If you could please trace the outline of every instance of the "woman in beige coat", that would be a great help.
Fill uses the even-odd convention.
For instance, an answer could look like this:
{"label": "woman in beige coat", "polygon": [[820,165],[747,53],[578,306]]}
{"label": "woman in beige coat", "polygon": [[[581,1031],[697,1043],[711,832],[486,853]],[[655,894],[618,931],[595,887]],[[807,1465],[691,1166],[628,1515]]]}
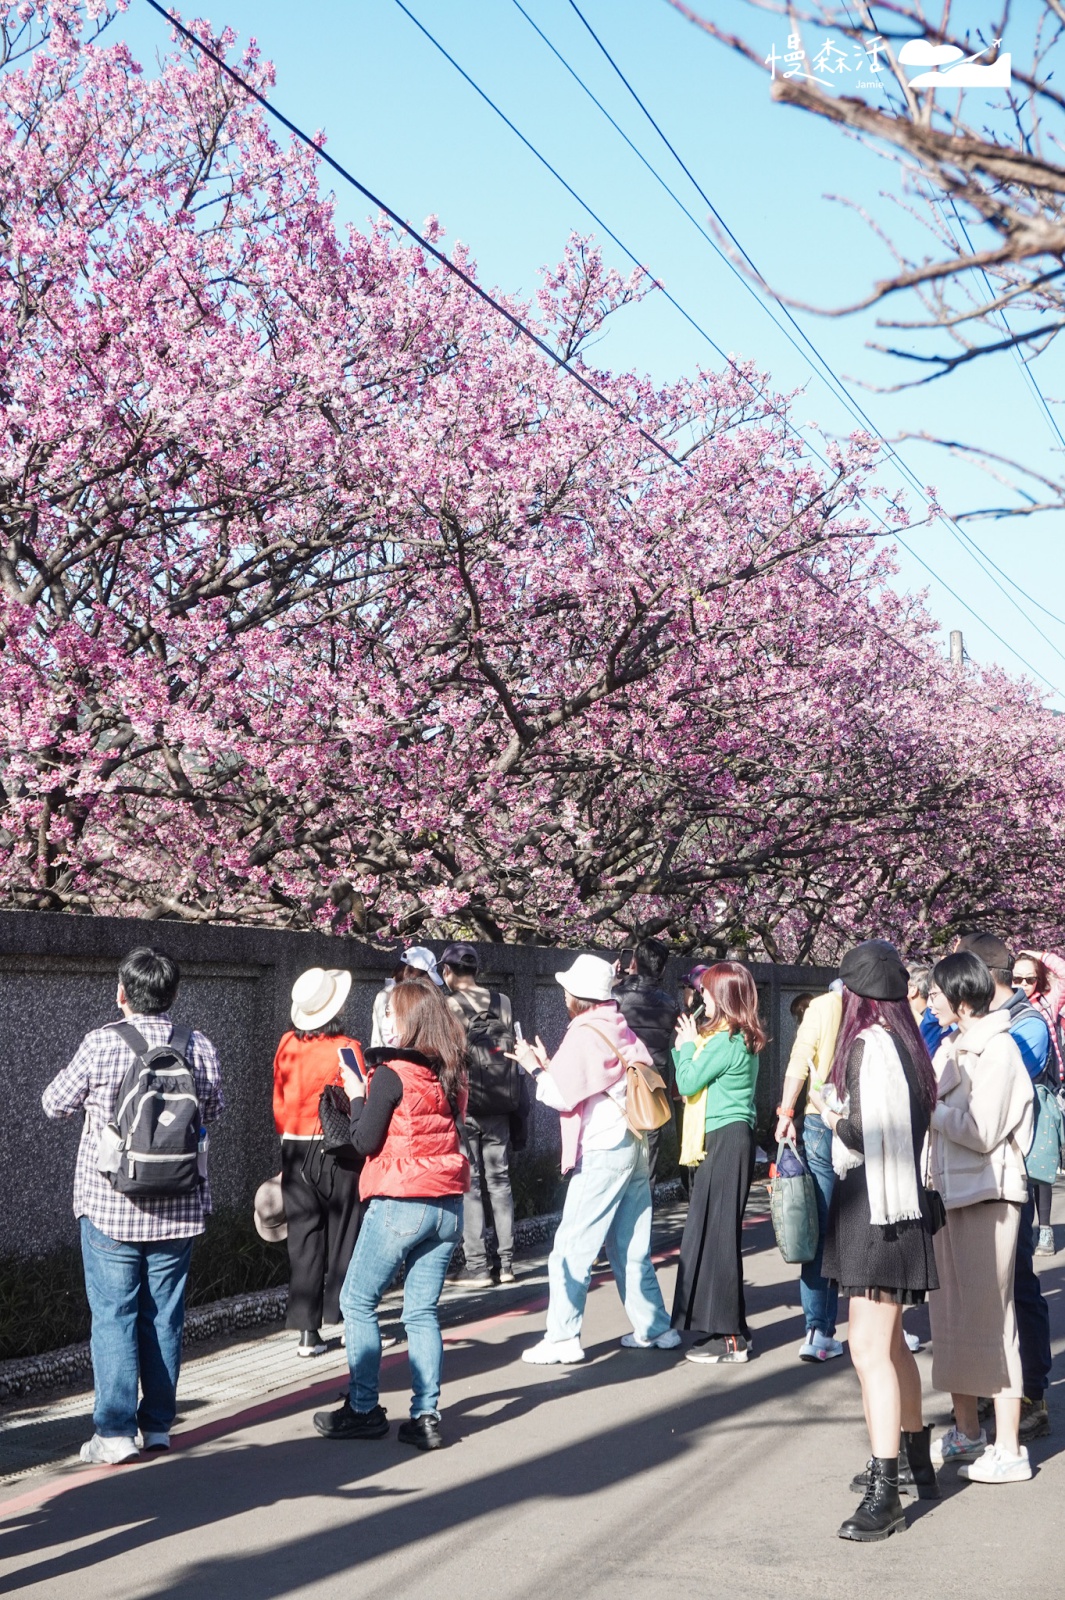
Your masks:
{"label": "woman in beige coat", "polygon": [[[939,1023],[957,1028],[939,1047],[935,1059],[939,1095],[931,1117],[930,1150],[931,1182],[943,1199],[948,1222],[933,1239],[940,1287],[928,1296],[933,1345],[933,1386],[952,1393],[956,1423],[932,1449],[945,1462],[965,1463],[960,1472],[973,1481],[994,1483],[1021,1481],[1032,1477],[1027,1452],[1017,1438],[1023,1387],[1013,1292],[1014,1269],[1021,1209],[1028,1195],[1024,1158],[1033,1134],[1032,1084],[1010,1032],[1008,1011],[989,1012],[995,984],[984,963],[972,952],[957,952],[935,965],[929,1001]],[[980,1394],[994,1398],[997,1442],[989,1448],[976,1410]]]}

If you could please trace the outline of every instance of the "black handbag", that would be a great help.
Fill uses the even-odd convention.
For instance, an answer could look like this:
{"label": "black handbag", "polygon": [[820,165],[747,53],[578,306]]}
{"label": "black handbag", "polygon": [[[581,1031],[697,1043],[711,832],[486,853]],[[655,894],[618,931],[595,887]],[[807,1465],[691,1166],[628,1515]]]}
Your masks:
{"label": "black handbag", "polygon": [[947,1224],[947,1214],[945,1205],[939,1191],[933,1188],[927,1188],[926,1193],[930,1231],[933,1236]]}
{"label": "black handbag", "polygon": [[323,1139],[323,1154],[332,1158],[338,1167],[350,1171],[357,1171],[362,1167],[363,1159],[356,1151],[351,1139],[351,1108],[349,1099],[342,1086],[331,1084],[325,1087],[320,1096],[318,1110]]}

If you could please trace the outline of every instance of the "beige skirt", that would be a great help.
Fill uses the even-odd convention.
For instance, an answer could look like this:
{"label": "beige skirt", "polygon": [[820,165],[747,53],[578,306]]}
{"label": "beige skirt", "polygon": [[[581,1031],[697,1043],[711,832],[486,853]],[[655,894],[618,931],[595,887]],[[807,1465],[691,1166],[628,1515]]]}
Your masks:
{"label": "beige skirt", "polygon": [[940,1287],[928,1296],[933,1348],[932,1384],[937,1390],[969,1396],[1022,1396],[1023,1384],[1013,1290],[1015,1261],[1021,1208],[1016,1202],[999,1201],[980,1203],[948,1211],[946,1225],[933,1238]]}

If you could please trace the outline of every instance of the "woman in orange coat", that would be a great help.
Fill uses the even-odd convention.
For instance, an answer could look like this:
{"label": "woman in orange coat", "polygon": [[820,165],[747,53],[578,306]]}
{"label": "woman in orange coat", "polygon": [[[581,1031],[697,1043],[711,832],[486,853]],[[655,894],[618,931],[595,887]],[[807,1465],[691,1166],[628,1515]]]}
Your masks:
{"label": "woman in orange coat", "polygon": [[360,1043],[343,1032],[340,1016],[351,989],[350,972],[313,968],[301,974],[292,988],[292,1029],[283,1035],[274,1060],[274,1121],[282,1143],[282,1196],[284,1201],[290,1269],[287,1327],[301,1332],[297,1355],[308,1358],[326,1353],[320,1331],[321,1324],[340,1321],[339,1295],[359,1230],[361,1214],[356,1173],[341,1168],[323,1151],[318,1112],[319,1097],[327,1085],[340,1082],[341,1048],[353,1051],[361,1070],[363,1059]]}

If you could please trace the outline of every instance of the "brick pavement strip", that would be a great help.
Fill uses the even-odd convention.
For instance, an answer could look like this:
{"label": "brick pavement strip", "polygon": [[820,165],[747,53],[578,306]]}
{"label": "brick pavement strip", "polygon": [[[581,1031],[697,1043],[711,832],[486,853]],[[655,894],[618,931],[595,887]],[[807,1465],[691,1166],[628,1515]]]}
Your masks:
{"label": "brick pavement strip", "polygon": [[[278,1356],[275,1392],[259,1350],[281,1336],[247,1342],[228,1354],[230,1385],[250,1385],[254,1407],[237,1398],[189,1413],[185,1446],[164,1459],[120,1469],[50,1468],[8,1486],[0,1503],[0,1594],[16,1589],[30,1600],[192,1600],[223,1594],[226,1600],[349,1600],[353,1593],[410,1600],[524,1600],[557,1595],[589,1600],[690,1600],[765,1594],[833,1600],[900,1594],[944,1600],[980,1593],[1048,1600],[1061,1594],[1058,1513],[1063,1490],[1065,1255],[1042,1267],[1054,1320],[1053,1435],[1032,1447],[1038,1473],[1031,1484],[990,1489],[943,1472],[944,1500],[910,1510],[908,1531],[876,1547],[850,1547],[834,1531],[855,1503],[847,1484],[867,1452],[857,1381],[848,1360],[812,1367],[795,1359],[801,1332],[795,1269],[782,1264],[766,1224],[752,1217],[744,1259],[757,1358],[743,1367],[698,1368],[669,1352],[620,1350],[616,1339],[627,1327],[613,1284],[601,1276],[588,1299],[585,1363],[566,1369],[531,1369],[517,1358],[542,1329],[543,1281],[537,1262],[514,1290],[463,1298],[448,1290],[444,1410],[449,1449],[427,1457],[404,1449],[394,1436],[375,1444],[320,1441],[310,1429],[308,1375],[297,1393],[284,1393],[295,1358]],[[405,1413],[407,1370],[401,1355],[386,1361],[382,1397],[394,1420]],[[950,1401],[929,1391],[930,1355],[920,1354],[928,1419],[944,1422]],[[928,1326],[919,1310],[906,1318],[922,1332]],[[674,1268],[659,1268],[668,1298]]]}

